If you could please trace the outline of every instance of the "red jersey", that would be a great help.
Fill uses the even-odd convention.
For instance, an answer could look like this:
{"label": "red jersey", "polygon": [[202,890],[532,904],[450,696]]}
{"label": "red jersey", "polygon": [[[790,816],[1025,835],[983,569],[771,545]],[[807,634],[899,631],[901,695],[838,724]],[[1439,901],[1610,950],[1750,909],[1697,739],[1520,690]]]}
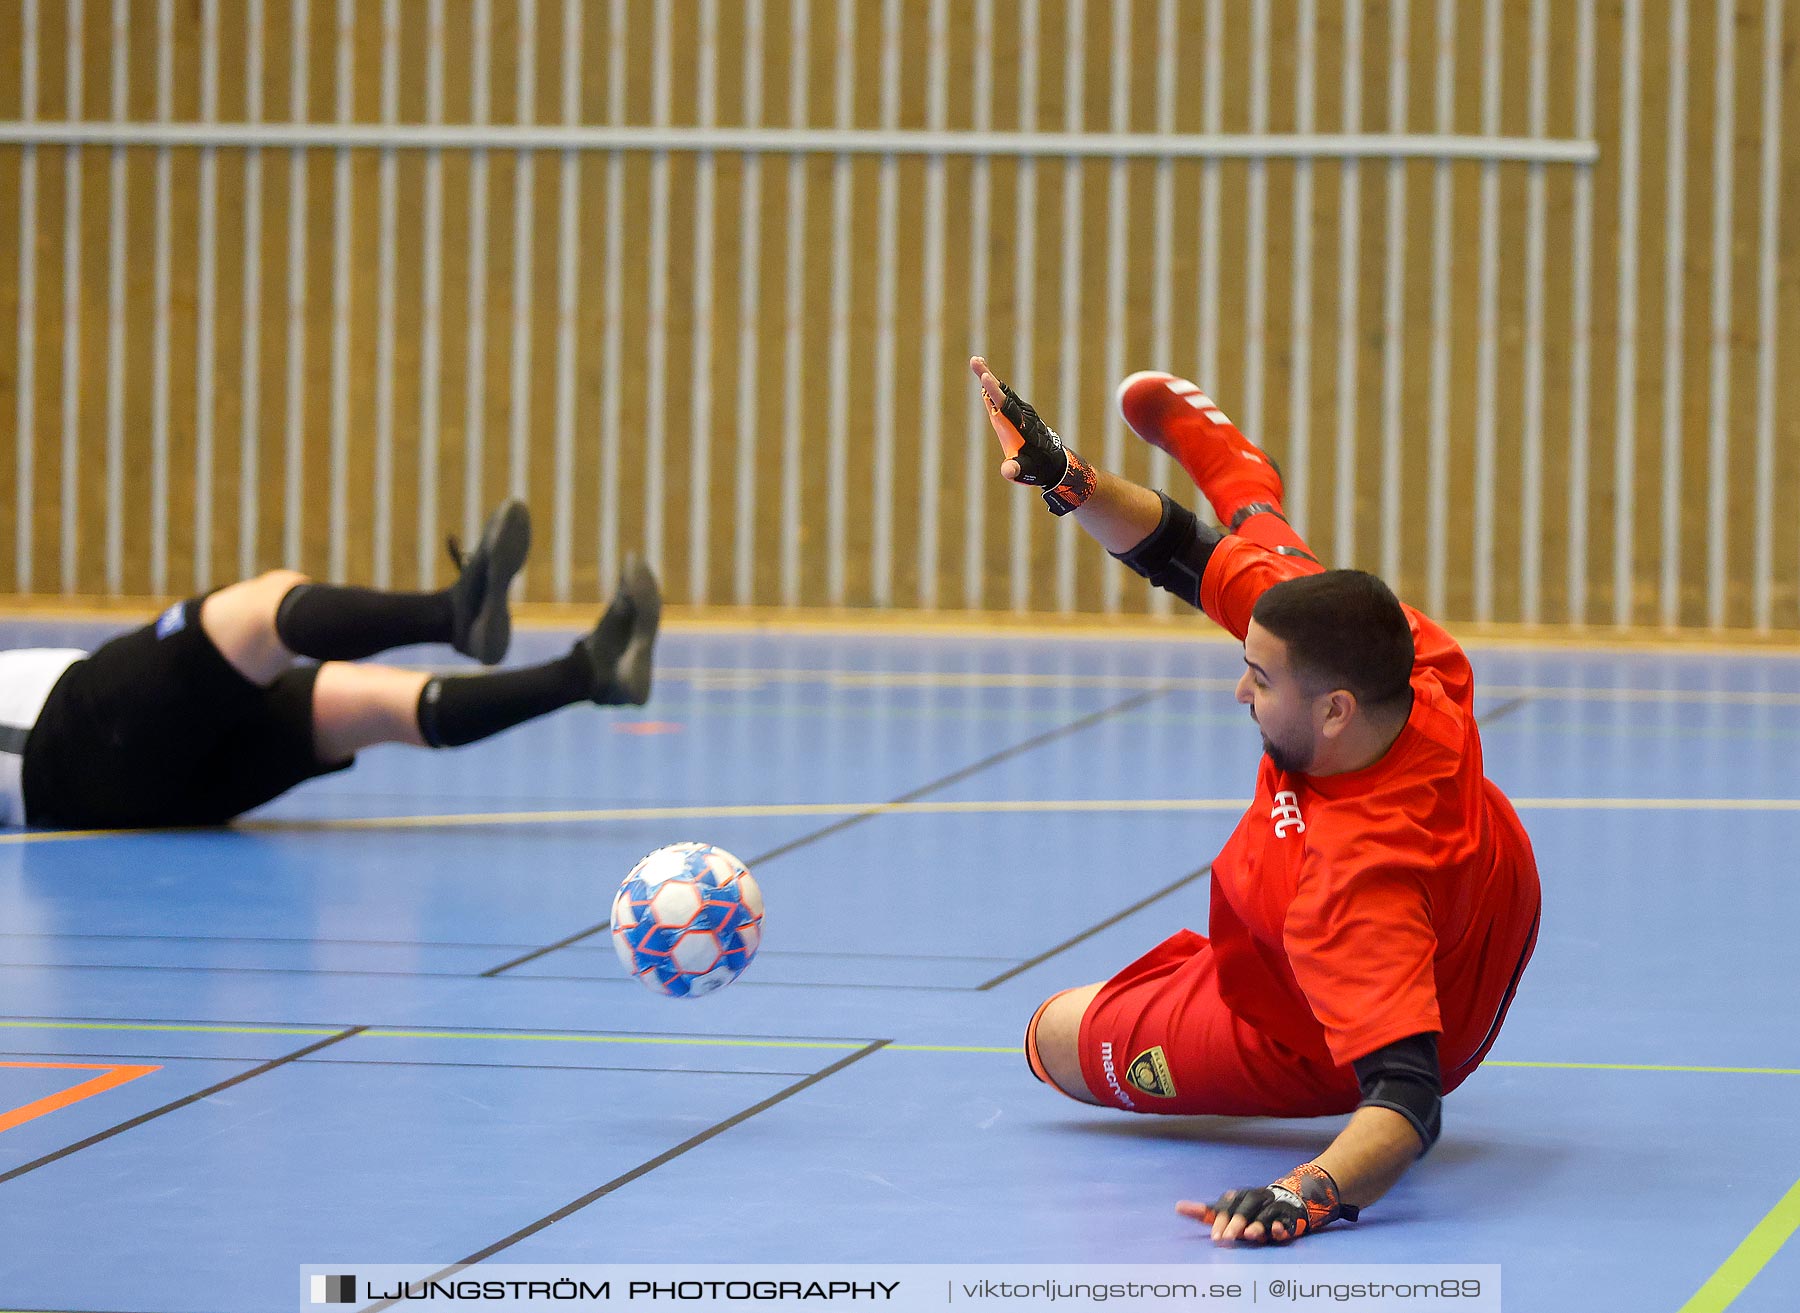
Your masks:
{"label": "red jersey", "polygon": [[[1510,803],[1484,775],[1469,660],[1441,626],[1405,606],[1415,648],[1412,710],[1399,736],[1379,761],[1359,771],[1319,777],[1279,770],[1264,756],[1253,802],[1213,865],[1210,928],[1221,998],[1236,1015],[1302,1055],[1343,1066],[1407,1035],[1436,1031],[1446,1090],[1455,1086],[1485,1054],[1534,940],[1541,893],[1529,840]],[[1201,602],[1208,616],[1242,640],[1256,599],[1275,582],[1318,571],[1313,562],[1273,552],[1240,536],[1227,536],[1214,550],[1202,581]]]}

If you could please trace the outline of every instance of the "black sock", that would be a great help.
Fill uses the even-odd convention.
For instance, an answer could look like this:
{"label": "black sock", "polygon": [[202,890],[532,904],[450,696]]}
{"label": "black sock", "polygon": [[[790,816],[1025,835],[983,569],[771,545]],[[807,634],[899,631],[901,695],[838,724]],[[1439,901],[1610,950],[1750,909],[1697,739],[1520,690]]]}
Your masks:
{"label": "black sock", "polygon": [[562,658],[536,666],[468,676],[434,677],[425,684],[418,706],[418,722],[423,738],[433,747],[455,747],[474,742],[574,703],[588,700],[593,684],[592,664],[578,645]]}
{"label": "black sock", "polygon": [[284,645],[295,654],[322,660],[353,660],[414,643],[450,643],[454,631],[449,590],[431,593],[392,593],[356,587],[306,583],[294,586],[282,599],[275,617],[276,633]]}

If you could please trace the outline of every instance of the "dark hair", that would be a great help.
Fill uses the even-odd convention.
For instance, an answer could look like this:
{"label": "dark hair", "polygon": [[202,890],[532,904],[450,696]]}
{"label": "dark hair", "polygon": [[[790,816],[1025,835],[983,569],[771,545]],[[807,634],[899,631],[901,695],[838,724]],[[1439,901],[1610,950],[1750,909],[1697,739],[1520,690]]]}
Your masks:
{"label": "dark hair", "polygon": [[1303,679],[1352,692],[1362,705],[1378,707],[1397,701],[1407,694],[1414,657],[1414,646],[1408,621],[1396,596],[1380,578],[1359,570],[1339,569],[1282,581],[1266,590],[1253,607],[1252,618],[1286,645],[1290,660]]}

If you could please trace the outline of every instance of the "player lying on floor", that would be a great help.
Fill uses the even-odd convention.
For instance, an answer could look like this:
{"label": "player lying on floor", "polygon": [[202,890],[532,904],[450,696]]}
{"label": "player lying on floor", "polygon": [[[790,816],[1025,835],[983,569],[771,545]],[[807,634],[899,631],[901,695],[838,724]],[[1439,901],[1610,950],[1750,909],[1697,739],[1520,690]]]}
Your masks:
{"label": "player lying on floor", "polygon": [[1530,841],[1508,800],[1484,775],[1469,661],[1449,635],[1366,572],[1325,569],[1283,516],[1280,472],[1194,384],[1165,374],[1133,374],[1118,392],[1127,425],[1178,461],[1206,496],[1225,531],[1210,527],[1169,498],[1089,466],[976,358],[972,362],[1005,454],[1002,476],[1040,489],[1051,512],[1074,520],[1127,567],[1200,609],[1244,643],[1245,669],[1235,693],[1260,728],[1264,749],[1252,802],[1212,867],[1208,937],[1183,930],[1106,981],[1062,991],[1041,1005],[1027,1027],[1026,1052],[1038,1077],[1079,1101],[1141,1112],[1296,1117],[1351,1113],[1350,1121],[1320,1154],[1269,1186],[1227,1191],[1211,1203],[1178,1203],[1219,1241],[1286,1242],[1375,1203],[1439,1137],[1442,1099],[1479,1065],[1494,1041],[1535,942],[1541,897]]}
{"label": "player lying on floor", "polygon": [[531,527],[525,505],[513,500],[492,515],[476,548],[465,559],[451,543],[461,574],[449,588],[431,593],[394,593],[314,583],[295,571],[277,570],[177,604],[152,624],[110,640],[96,650],[32,649],[0,652],[0,824],[102,829],[217,825],[262,804],[311,778],[348,768],[360,748],[388,742],[435,747],[463,746],[575,702],[642,705],[648,699],[661,601],[655,577],[640,560],[628,559],[617,592],[596,626],[561,658],[531,667],[453,678],[357,661],[411,643],[444,643],[490,666],[504,658],[512,632],[506,590],[528,554]]}

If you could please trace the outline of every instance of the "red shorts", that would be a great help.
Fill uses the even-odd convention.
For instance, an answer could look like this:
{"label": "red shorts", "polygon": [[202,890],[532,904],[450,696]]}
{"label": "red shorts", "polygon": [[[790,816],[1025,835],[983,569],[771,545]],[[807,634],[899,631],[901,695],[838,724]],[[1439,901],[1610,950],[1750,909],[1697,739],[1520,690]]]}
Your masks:
{"label": "red shorts", "polygon": [[1104,1104],[1144,1113],[1306,1117],[1350,1113],[1361,1102],[1360,1086],[1351,1068],[1331,1066],[1302,1056],[1234,1015],[1220,998],[1214,955],[1208,938],[1183,929],[1110,979],[1083,1014],[1078,1043],[1082,1071],[1090,1092]]}

